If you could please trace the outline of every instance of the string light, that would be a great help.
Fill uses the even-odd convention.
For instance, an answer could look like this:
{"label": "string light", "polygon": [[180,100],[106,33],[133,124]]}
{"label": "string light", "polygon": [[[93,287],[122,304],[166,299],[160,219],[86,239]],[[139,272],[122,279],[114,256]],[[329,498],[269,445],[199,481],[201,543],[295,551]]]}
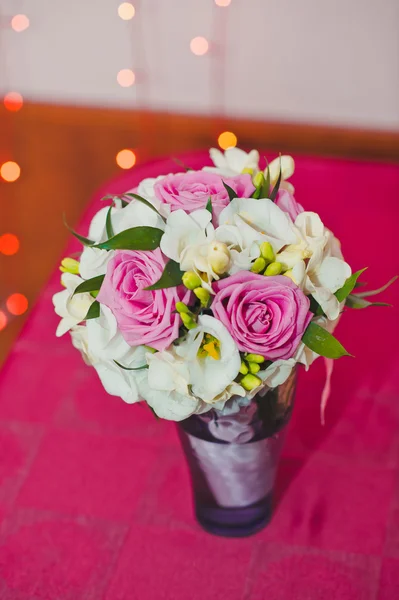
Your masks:
{"label": "string light", "polygon": [[123,87],[129,87],[133,85],[135,81],[135,75],[133,71],[129,69],[123,69],[118,72],[117,76],[117,80],[120,86]]}
{"label": "string light", "polygon": [[0,309],[0,331],[2,330],[6,327],[8,320],[6,314],[2,311]]}
{"label": "string light", "polygon": [[15,162],[11,161],[7,161],[1,165],[0,170],[0,175],[4,180],[8,182],[12,182],[16,181],[19,177],[21,172],[19,165]]}
{"label": "string light", "polygon": [[25,313],[28,307],[28,301],[26,297],[22,294],[18,293],[14,293],[7,298],[6,303],[7,310],[14,316],[19,316]]}
{"label": "string light", "polygon": [[135,165],[136,161],[136,156],[134,152],[132,150],[128,149],[124,149],[120,151],[119,151],[116,156],[116,161],[119,167],[123,169],[129,169],[131,168]]}
{"label": "string light", "polygon": [[22,95],[17,92],[10,92],[5,95],[3,100],[5,108],[10,111],[15,112],[19,111],[22,108],[23,104],[23,99]]}
{"label": "string light", "polygon": [[220,7],[226,7],[230,5],[231,1],[232,0],[215,0],[215,4]]}
{"label": "string light", "polygon": [[126,20],[131,20],[135,15],[135,9],[133,5],[128,2],[124,2],[119,5],[118,10],[118,14],[121,19]]}
{"label": "string light", "polygon": [[193,38],[190,43],[190,48],[194,55],[201,56],[207,53],[209,48],[209,44],[206,38],[202,37],[203,36],[200,36]]}
{"label": "string light", "polygon": [[15,254],[18,252],[20,245],[19,239],[16,235],[7,233],[9,234],[3,234],[0,238],[0,252],[7,256],[10,256]]}
{"label": "string light", "polygon": [[18,14],[13,17],[11,21],[11,26],[14,31],[19,33],[25,30],[29,27],[30,23],[28,18],[26,15],[22,14]]}
{"label": "string light", "polygon": [[226,132],[221,133],[218,138],[218,143],[220,147],[224,150],[225,150],[231,147],[235,147],[237,144],[237,137],[234,133],[229,131],[224,131]]}

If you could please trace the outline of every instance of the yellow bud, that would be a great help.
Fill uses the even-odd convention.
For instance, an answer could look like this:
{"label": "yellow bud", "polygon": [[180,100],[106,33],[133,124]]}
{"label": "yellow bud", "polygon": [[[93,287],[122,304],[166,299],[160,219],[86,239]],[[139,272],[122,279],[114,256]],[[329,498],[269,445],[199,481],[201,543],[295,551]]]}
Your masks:
{"label": "yellow bud", "polygon": [[91,291],[90,294],[93,298],[96,298],[98,295],[100,290],[96,290],[98,291]]}
{"label": "yellow bud", "polygon": [[155,348],[145,345],[142,346],[149,352],[151,353],[155,353],[158,351]]}
{"label": "yellow bud", "polygon": [[193,290],[198,287],[201,286],[201,280],[199,276],[193,271],[188,271],[183,274],[182,281],[184,285],[187,289]]}
{"label": "yellow bud", "polygon": [[250,373],[252,374],[256,374],[260,369],[260,365],[257,363],[252,362],[248,362],[248,368]]}
{"label": "yellow bud", "polygon": [[190,315],[191,313],[191,312],[187,305],[182,302],[177,302],[175,306],[176,309],[178,313],[185,313]]}
{"label": "yellow bud", "polygon": [[249,373],[242,378],[240,383],[245,390],[250,391],[261,385],[262,381],[260,378],[252,374]]}
{"label": "yellow bud", "polygon": [[265,260],[267,264],[268,264],[275,261],[275,254],[272,245],[268,242],[264,242],[260,245],[260,249],[261,255]]}
{"label": "yellow bud", "polygon": [[205,307],[207,306],[209,301],[210,295],[209,291],[204,288],[200,287],[197,288],[193,290],[196,297],[201,301],[201,305]]}
{"label": "yellow bud", "polygon": [[253,179],[253,183],[255,187],[262,185],[265,179],[264,175],[262,172],[258,172]]}
{"label": "yellow bud", "polygon": [[264,270],[266,266],[266,262],[264,258],[262,257],[258,257],[254,262],[252,265],[251,270],[251,271],[255,273],[259,273],[263,271]]}
{"label": "yellow bud", "polygon": [[248,372],[248,367],[244,361],[242,361],[241,364],[239,371],[241,374],[246,375]]}
{"label": "yellow bud", "polygon": [[272,263],[268,265],[265,271],[265,275],[269,276],[273,276],[278,275],[281,273],[282,269],[282,264],[279,262],[272,262]]}
{"label": "yellow bud", "polygon": [[248,174],[252,175],[254,171],[252,168],[249,168],[248,167],[244,168],[241,172],[243,174]]}
{"label": "yellow bud", "polygon": [[254,354],[250,353],[246,355],[245,359],[248,361],[261,364],[265,361],[265,358],[262,356],[258,354]]}
{"label": "yellow bud", "polygon": [[79,266],[80,266],[78,261],[72,258],[66,257],[61,262],[60,270],[63,272],[67,272],[73,274],[79,274]]}
{"label": "yellow bud", "polygon": [[192,329],[196,327],[197,325],[191,316],[192,315],[190,315],[186,313],[180,313],[180,316],[184,325],[187,329]]}
{"label": "yellow bud", "polygon": [[214,242],[209,246],[208,251],[208,262],[212,269],[216,274],[220,275],[226,272],[230,263],[230,253],[228,248],[226,244],[222,242]]}

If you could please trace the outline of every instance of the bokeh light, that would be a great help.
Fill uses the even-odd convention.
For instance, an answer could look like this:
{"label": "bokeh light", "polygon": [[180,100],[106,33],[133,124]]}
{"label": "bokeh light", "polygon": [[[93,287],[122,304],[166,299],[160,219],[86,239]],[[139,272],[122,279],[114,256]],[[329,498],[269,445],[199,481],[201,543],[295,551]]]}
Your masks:
{"label": "bokeh light", "polygon": [[0,175],[5,181],[9,182],[13,182],[17,180],[20,176],[21,170],[18,164],[12,161],[7,161],[1,165],[0,170]]}
{"label": "bokeh light", "polygon": [[135,81],[135,75],[133,71],[129,69],[123,69],[118,72],[117,76],[117,80],[120,86],[123,87],[129,87],[133,85]]}
{"label": "bokeh light", "polygon": [[226,7],[230,5],[231,4],[231,0],[215,0],[216,5],[220,7]]}
{"label": "bokeh light", "polygon": [[21,32],[25,30],[29,27],[30,23],[28,18],[26,15],[22,14],[18,14],[13,17],[11,21],[11,25],[12,29],[16,32]]}
{"label": "bokeh light", "polygon": [[199,56],[203,55],[207,53],[209,48],[209,44],[205,37],[198,36],[198,37],[193,38],[190,43],[190,48],[193,53],[198,56]]}
{"label": "bokeh light", "polygon": [[136,156],[134,152],[132,150],[128,149],[124,149],[120,151],[119,151],[116,156],[116,161],[119,167],[123,169],[129,169],[131,168],[135,165],[136,161]]}
{"label": "bokeh light", "polygon": [[19,250],[20,244],[19,240],[17,236],[13,234],[7,233],[0,236],[0,253],[9,256],[16,254]]}
{"label": "bokeh light", "polygon": [[7,310],[13,315],[17,316],[21,315],[25,313],[28,307],[28,301],[26,297],[20,293],[14,293],[7,298],[6,303]]}
{"label": "bokeh light", "polygon": [[218,143],[221,148],[225,150],[231,147],[235,147],[237,144],[237,137],[234,133],[229,131],[224,131],[226,132],[221,133],[218,138]]}
{"label": "bokeh light", "polygon": [[135,15],[135,9],[133,5],[128,2],[124,2],[119,5],[118,10],[118,14],[121,19],[126,20],[131,20]]}
{"label": "bokeh light", "polygon": [[0,309],[0,331],[2,330],[6,327],[8,320],[6,314],[2,311]]}
{"label": "bokeh light", "polygon": [[23,104],[23,99],[22,95],[17,92],[10,92],[5,95],[3,100],[5,108],[10,111],[16,112],[20,110],[22,108]]}

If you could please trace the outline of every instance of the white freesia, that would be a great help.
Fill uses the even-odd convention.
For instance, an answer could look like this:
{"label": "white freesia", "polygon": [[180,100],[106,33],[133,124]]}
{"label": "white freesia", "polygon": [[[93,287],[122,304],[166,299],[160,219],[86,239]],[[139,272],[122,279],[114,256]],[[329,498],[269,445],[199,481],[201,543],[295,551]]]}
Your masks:
{"label": "white freesia", "polygon": [[91,305],[95,300],[89,293],[81,293],[74,295],[75,289],[84,281],[77,275],[67,273],[63,273],[61,277],[61,283],[67,288],[53,295],[53,302],[56,314],[62,318],[56,330],[56,336],[59,337],[63,335],[73,327],[77,325],[84,320]]}
{"label": "white freesia", "polygon": [[340,310],[340,304],[334,293],[343,286],[346,280],[351,274],[351,268],[343,259],[338,243],[331,232],[325,228],[319,216],[312,212],[303,212],[295,219],[295,227],[297,231],[297,239],[295,243],[289,245],[277,255],[277,260],[292,270],[291,276],[295,283],[301,287],[305,294],[311,294],[320,305],[329,319],[333,320],[338,317]]}
{"label": "white freesia", "polygon": [[248,393],[248,398],[252,399],[258,394],[262,397],[271,389],[283,384],[288,379],[296,365],[298,361],[294,358],[286,360],[276,360],[265,369],[258,372],[257,375],[262,381],[260,385],[249,392]]}
{"label": "white freesia", "polygon": [[147,379],[141,379],[140,392],[142,396],[153,409],[158,416],[165,419],[179,421],[189,417],[193,414],[201,411],[204,404],[201,400],[192,395],[189,390],[189,381],[190,375],[187,365],[183,359],[176,354],[173,348],[171,350],[159,352],[152,354],[148,352],[146,356],[149,367]]}
{"label": "white freesia", "polygon": [[94,367],[104,387],[108,394],[119,397],[128,404],[132,404],[140,401],[141,397],[139,393],[140,381],[146,378],[146,369],[141,369],[136,371],[132,371],[120,368],[112,359],[108,361],[100,361],[93,364]]}
{"label": "white freesia", "polygon": [[224,153],[215,148],[211,148],[209,153],[215,167],[204,167],[204,170],[215,172],[228,177],[234,176],[239,174],[246,170],[256,173],[259,169],[258,165],[259,161],[259,152],[256,150],[252,150],[248,153],[238,148],[228,148]]}
{"label": "white freesia", "polygon": [[[287,155],[283,155],[275,159],[269,163],[268,168],[269,166],[270,181],[272,188],[276,184],[280,174],[280,168],[281,170],[281,180],[280,184],[279,189],[285,189],[291,193],[295,193],[295,189],[291,183],[287,181],[293,174],[295,169],[295,165],[294,160],[291,156]],[[263,173],[267,176],[267,166]]]}
{"label": "white freesia", "polygon": [[84,361],[87,365],[92,365],[97,361],[97,357],[91,354],[89,350],[88,343],[88,338],[87,329],[86,325],[77,325],[70,330],[72,344],[81,354]]}
{"label": "white freesia", "polygon": [[106,273],[108,263],[114,255],[114,251],[108,251],[95,248],[85,247],[81,255],[79,270],[81,276],[86,280],[102,275]]}
{"label": "white freesia", "polygon": [[[190,376],[189,380],[193,394],[207,403],[217,402],[237,376],[241,365],[241,358],[236,345],[225,326],[219,320],[207,315],[198,316],[198,324],[196,328],[189,331],[184,341],[176,348],[176,352],[186,363]],[[219,359],[214,359],[210,355],[203,357],[197,356],[204,339],[205,334],[209,334],[217,340]],[[230,389],[232,394],[237,394],[236,389]],[[226,393],[222,399],[228,400]]]}

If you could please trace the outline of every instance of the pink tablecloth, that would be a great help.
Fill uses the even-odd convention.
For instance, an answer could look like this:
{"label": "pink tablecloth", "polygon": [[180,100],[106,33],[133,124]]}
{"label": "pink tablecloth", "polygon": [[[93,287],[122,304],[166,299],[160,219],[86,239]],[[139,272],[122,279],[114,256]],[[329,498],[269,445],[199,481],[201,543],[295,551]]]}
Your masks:
{"label": "pink tablecloth", "polygon": [[[94,371],[85,366],[67,338],[57,341],[54,336],[57,320],[52,311],[51,296],[60,284],[57,272],[43,293],[0,376],[0,599],[5,600],[340,600],[394,600],[399,598],[399,377],[398,326],[399,284],[384,295],[396,308],[374,308],[345,315],[337,333],[356,359],[344,358],[337,362],[325,428],[319,422],[319,402],[324,373],[321,361],[300,378],[297,403],[278,477],[275,518],[268,528],[253,538],[238,540],[218,539],[201,531],[193,519],[187,473],[172,422],[157,422],[143,406],[129,406],[104,393]],[[309,210],[316,210],[342,241],[345,255],[354,268],[371,267],[364,278],[377,287],[399,270],[399,167],[298,157],[295,179],[298,200]],[[82,233],[105,192],[121,192],[143,177],[176,170],[174,163],[164,160],[130,171],[98,192],[80,228]],[[204,162],[204,156],[185,156],[184,161],[195,167]]]}

